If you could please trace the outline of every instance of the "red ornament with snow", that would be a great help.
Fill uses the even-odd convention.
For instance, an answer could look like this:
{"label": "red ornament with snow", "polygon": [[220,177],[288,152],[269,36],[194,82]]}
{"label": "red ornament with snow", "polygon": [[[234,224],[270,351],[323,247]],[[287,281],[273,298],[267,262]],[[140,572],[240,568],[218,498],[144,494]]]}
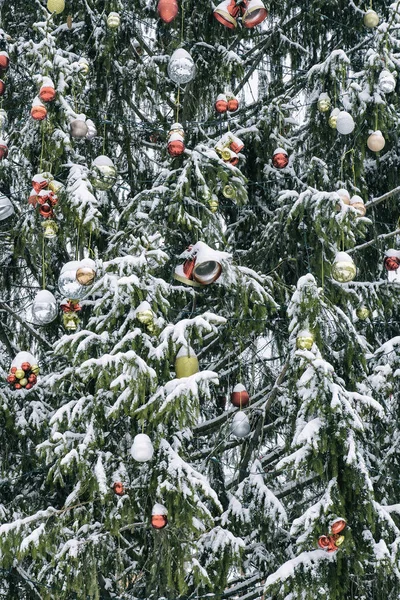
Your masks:
{"label": "red ornament with snow", "polygon": [[281,169],[285,168],[288,164],[289,160],[287,152],[282,148],[277,148],[274,152],[272,160],[273,166],[276,168]]}
{"label": "red ornament with snow", "polygon": [[0,51],[0,69],[4,71],[8,69],[10,61],[8,53],[5,51]]}
{"label": "red ornament with snow", "polygon": [[49,102],[54,100],[56,96],[56,92],[55,89],[54,84],[50,78],[44,76],[43,80],[42,85],[39,91],[39,98],[44,102]]}
{"label": "red ornament with snow", "polygon": [[166,507],[164,505],[156,503],[153,507],[152,512],[151,520],[151,524],[154,529],[160,530],[166,527],[168,521],[167,516],[168,512]]}
{"label": "red ornament with snow", "polygon": [[240,383],[233,388],[231,395],[231,403],[236,407],[242,408],[246,407],[249,403],[250,399],[249,400],[249,395],[244,386]]}
{"label": "red ornament with snow", "polygon": [[8,147],[6,143],[2,140],[0,140],[0,161],[6,159],[8,155]]}

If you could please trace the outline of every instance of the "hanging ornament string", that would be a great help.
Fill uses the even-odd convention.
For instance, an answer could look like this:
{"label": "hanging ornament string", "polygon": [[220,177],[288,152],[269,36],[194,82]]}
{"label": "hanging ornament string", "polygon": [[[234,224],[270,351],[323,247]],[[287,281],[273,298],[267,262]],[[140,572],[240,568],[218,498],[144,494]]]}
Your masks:
{"label": "hanging ornament string", "polygon": [[45,268],[45,237],[46,236],[42,235],[42,288],[44,291],[46,287]]}

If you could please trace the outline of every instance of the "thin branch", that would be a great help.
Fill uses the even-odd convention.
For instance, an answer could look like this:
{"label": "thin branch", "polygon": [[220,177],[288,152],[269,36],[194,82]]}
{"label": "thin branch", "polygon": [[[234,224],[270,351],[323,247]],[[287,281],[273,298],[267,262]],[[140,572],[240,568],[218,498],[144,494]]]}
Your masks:
{"label": "thin branch", "polygon": [[8,313],[21,324],[23,325],[25,329],[29,331],[33,337],[34,337],[49,350],[53,349],[52,345],[40,334],[19,315],[15,312],[5,303],[0,301],[0,309],[4,310]]}
{"label": "thin branch", "polygon": [[400,193],[400,186],[399,186],[381,196],[373,199],[365,204],[366,208],[369,208],[378,204],[382,202],[388,198],[396,194],[396,193]]}
{"label": "thin branch", "polygon": [[388,234],[382,234],[371,240],[363,244],[357,246],[353,248],[346,251],[349,255],[360,250],[362,250],[376,243],[378,239],[379,240],[382,240],[390,238],[400,234],[400,229],[396,229],[395,231],[387,233]]}

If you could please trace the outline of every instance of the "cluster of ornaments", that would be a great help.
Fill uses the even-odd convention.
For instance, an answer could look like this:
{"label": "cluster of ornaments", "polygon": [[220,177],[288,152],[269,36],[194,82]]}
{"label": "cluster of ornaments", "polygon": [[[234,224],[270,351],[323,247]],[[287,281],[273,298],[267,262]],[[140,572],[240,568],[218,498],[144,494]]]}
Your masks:
{"label": "cluster of ornaments", "polygon": [[57,193],[62,189],[62,183],[55,181],[51,173],[39,173],[34,176],[32,180],[32,189],[28,201],[39,213],[43,220],[42,224],[44,237],[50,239],[55,238],[58,231],[58,226],[55,219],[54,209],[58,203],[58,198]]}
{"label": "cluster of ornaments", "polygon": [[41,121],[45,119],[47,115],[47,109],[45,103],[48,103],[54,101],[56,97],[56,92],[54,84],[52,80],[48,77],[43,77],[42,84],[40,88],[39,93],[32,102],[31,115],[34,120]]}
{"label": "cluster of ornaments", "polygon": [[347,524],[345,520],[341,518],[337,518],[332,522],[329,535],[323,535],[319,537],[318,542],[318,546],[322,549],[330,553],[336,552],[343,543],[345,539],[344,535],[341,535]]}
{"label": "cluster of ornaments", "polygon": [[252,28],[256,26],[266,19],[268,13],[264,3],[260,0],[224,0],[218,4],[213,13],[217,21],[229,29],[235,29],[238,24],[238,18],[241,17],[243,26],[247,28]]}
{"label": "cluster of ornaments", "polygon": [[222,114],[233,112],[237,111],[239,107],[239,100],[234,96],[232,92],[227,92],[218,95],[215,104],[215,109],[217,113]]}
{"label": "cluster of ornaments", "polygon": [[215,147],[215,150],[220,157],[224,162],[229,163],[235,166],[239,163],[239,159],[238,153],[242,151],[244,147],[244,143],[236,136],[229,132],[228,132],[219,140]]}
{"label": "cluster of ornaments", "polygon": [[171,128],[168,134],[167,150],[171,157],[176,157],[182,155],[185,150],[184,138],[185,134],[182,125],[179,123],[174,123]]}
{"label": "cluster of ornaments", "polygon": [[[340,199],[344,204],[352,207],[356,212],[358,217],[364,217],[366,214],[366,207],[364,201],[361,196],[357,195],[350,196],[349,192],[343,188],[336,191]],[[340,209],[340,206],[337,207]]]}
{"label": "cluster of ornaments", "polygon": [[88,289],[94,282],[96,275],[96,264],[92,259],[86,258],[79,261],[70,261],[63,266],[59,277],[58,284],[59,291],[66,297],[61,304],[61,308],[63,312],[63,322],[64,326],[67,331],[76,331],[79,324],[79,318],[77,313],[82,309],[78,301],[84,297],[88,293]]}
{"label": "cluster of ornaments", "polygon": [[39,372],[39,367],[36,360],[32,354],[25,352],[19,352],[11,364],[10,372],[7,378],[7,382],[12,390],[26,389],[29,390],[37,383],[37,376]]}

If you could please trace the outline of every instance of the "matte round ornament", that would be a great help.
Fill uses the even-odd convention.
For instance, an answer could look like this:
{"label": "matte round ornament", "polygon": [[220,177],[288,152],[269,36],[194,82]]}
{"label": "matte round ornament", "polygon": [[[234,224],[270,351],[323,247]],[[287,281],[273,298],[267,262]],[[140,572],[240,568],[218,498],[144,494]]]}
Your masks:
{"label": "matte round ornament", "polygon": [[379,17],[377,13],[373,10],[369,8],[364,15],[363,19],[364,25],[368,28],[374,28],[378,26],[379,22]]}
{"label": "matte round ornament", "polygon": [[69,299],[79,300],[85,296],[87,292],[87,288],[79,283],[76,278],[77,270],[80,265],[79,261],[70,261],[63,266],[58,280],[58,287],[61,294]]}
{"label": "matte round ornament", "polygon": [[96,276],[96,263],[91,259],[87,258],[80,261],[76,273],[76,278],[79,283],[83,286],[88,286],[92,284]]}
{"label": "matte round ornament", "polygon": [[296,338],[296,347],[297,349],[306,350],[310,350],[314,343],[314,339],[315,341],[314,335],[311,331],[307,330],[303,330],[298,333],[298,334]]}
{"label": "matte round ornament", "polygon": [[95,138],[98,134],[97,129],[94,123],[91,119],[87,119],[86,121],[87,131],[86,135],[86,139],[91,140]]}
{"label": "matte round ornament", "polygon": [[392,73],[389,70],[385,69],[380,73],[378,85],[380,90],[385,94],[392,93],[395,89],[396,85],[396,81]]}
{"label": "matte round ornament", "polygon": [[384,265],[386,270],[389,271],[396,271],[400,266],[400,251],[391,248],[385,252]]}
{"label": "matte round ornament", "polygon": [[10,200],[6,195],[0,194],[0,221],[2,221],[10,217],[14,214],[14,208]]}
{"label": "matte round ornament", "polygon": [[56,96],[56,92],[53,81],[49,78],[48,77],[44,77],[42,83],[42,85],[39,91],[39,98],[44,102],[50,102],[54,100]]}
{"label": "matte round ornament", "polygon": [[323,113],[328,112],[331,106],[331,101],[329,95],[326,93],[321,93],[319,96],[317,103],[317,108],[319,112]]}
{"label": "matte round ornament", "polygon": [[337,132],[343,135],[347,135],[353,132],[355,125],[354,121],[351,115],[346,111],[340,111],[337,116],[336,125]]}
{"label": "matte round ornament", "polygon": [[273,166],[276,168],[281,169],[285,168],[288,165],[289,159],[287,152],[282,148],[277,148],[274,152],[272,159]]}
{"label": "matte round ornament", "polygon": [[64,11],[65,7],[65,1],[63,0],[48,0],[47,3],[47,8],[50,13],[53,13],[60,14]]}
{"label": "matte round ornament", "polygon": [[104,155],[100,155],[92,163],[90,180],[95,189],[105,191],[109,190],[115,184],[117,177],[117,171],[110,158]]}
{"label": "matte round ornament", "polygon": [[232,420],[231,427],[231,433],[237,437],[242,438],[246,437],[250,432],[250,424],[247,416],[244,412],[240,411],[236,412]]}
{"label": "matte round ornament", "polygon": [[341,111],[337,108],[334,108],[331,112],[328,121],[329,126],[333,129],[336,129],[337,127],[337,117],[340,112]]}
{"label": "matte round ornament", "polygon": [[215,103],[215,110],[220,114],[226,113],[228,109],[228,103],[227,96],[224,94],[219,94]]}
{"label": "matte round ornament", "polygon": [[170,58],[168,65],[168,75],[173,82],[179,85],[183,85],[191,81],[195,75],[195,65],[193,60],[189,53],[181,47],[175,51]]}
{"label": "matte round ornament", "polygon": [[87,127],[85,115],[78,115],[78,117],[70,122],[70,131],[71,137],[78,139],[82,139],[87,136],[88,131],[88,127]]}
{"label": "matte round ornament", "polygon": [[351,257],[347,253],[343,252],[339,252],[336,256],[334,262],[332,266],[332,276],[337,282],[342,283],[346,283],[353,280],[355,278],[357,270],[354,262]]}
{"label": "matte round ornament", "polygon": [[0,140],[0,161],[6,159],[8,155],[8,147],[4,140]]}
{"label": "matte round ornament", "polygon": [[356,315],[359,320],[366,320],[370,315],[370,310],[365,306],[361,306],[356,309]]}
{"label": "matte round ornament", "polygon": [[134,459],[138,462],[147,462],[151,460],[153,456],[154,450],[153,445],[148,435],[142,433],[135,436],[131,450],[131,454]]}
{"label": "matte round ornament", "polygon": [[56,318],[58,314],[58,307],[57,302],[53,294],[46,290],[40,290],[36,295],[32,307],[32,313],[35,323],[41,325],[45,325],[52,322]]}
{"label": "matte round ornament", "polygon": [[36,120],[41,121],[45,119],[47,115],[47,110],[45,106],[42,102],[39,97],[36,97],[32,103],[32,107],[30,113],[33,119]]}
{"label": "matte round ornament", "polygon": [[119,28],[121,20],[119,14],[116,12],[110,12],[107,18],[107,27],[112,30]]}
{"label": "matte round ornament", "polygon": [[0,96],[3,96],[6,90],[6,85],[4,81],[0,79]]}
{"label": "matte round ornament", "polygon": [[381,151],[384,147],[385,145],[385,141],[384,137],[381,132],[382,131],[377,130],[370,135],[367,140],[367,144],[368,148],[372,151],[377,152]]}
{"label": "matte round ornament", "polygon": [[232,96],[230,97],[228,97],[228,111],[231,112],[235,112],[238,110],[239,106],[239,101],[236,97]]}
{"label": "matte round ornament", "polygon": [[8,69],[10,61],[8,53],[5,51],[0,51],[0,69],[4,71]]}
{"label": "matte round ornament", "polygon": [[161,20],[166,23],[170,23],[177,17],[179,10],[177,0],[159,0],[157,7],[157,11]]}
{"label": "matte round ornament", "polygon": [[199,372],[199,365],[197,357],[194,351],[190,346],[188,347],[182,346],[176,356],[175,365],[175,369],[176,377],[179,378],[188,377],[194,374]]}
{"label": "matte round ornament", "polygon": [[358,195],[353,195],[350,201],[350,206],[351,206],[357,211],[358,215],[358,216],[363,217],[366,215],[366,208],[363,199]]}
{"label": "matte round ornament", "polygon": [[231,403],[236,407],[243,408],[248,406],[250,400],[249,395],[244,386],[240,383],[233,388],[231,395]]}
{"label": "matte round ornament", "polygon": [[167,508],[161,504],[157,503],[153,506],[151,520],[151,524],[154,529],[160,530],[166,527],[168,521],[167,517],[168,513]]}

